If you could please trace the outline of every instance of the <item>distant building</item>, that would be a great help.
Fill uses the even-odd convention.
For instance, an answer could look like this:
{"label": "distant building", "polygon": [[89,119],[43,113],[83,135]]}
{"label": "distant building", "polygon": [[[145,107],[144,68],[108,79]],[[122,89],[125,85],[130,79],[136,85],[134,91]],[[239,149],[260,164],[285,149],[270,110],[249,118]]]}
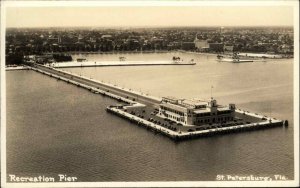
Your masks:
{"label": "distant building", "polygon": [[102,34],[101,39],[112,39],[112,35],[103,35]]}
{"label": "distant building", "polygon": [[278,51],[281,53],[293,53],[294,48],[292,47],[294,46],[288,45],[284,45],[280,46],[280,47]]}
{"label": "distant building", "polygon": [[182,42],[181,45],[181,49],[184,50],[194,50],[195,49],[195,45],[194,42]]}
{"label": "distant building", "polygon": [[198,100],[193,100],[179,99],[172,97],[163,97],[162,101],[159,108],[158,116],[169,119],[185,126],[198,125],[210,124],[217,123],[222,123],[228,121],[232,121],[234,116],[235,106],[233,103],[228,106],[222,106],[218,105],[216,100],[212,98],[212,99],[208,101]]}
{"label": "distant building", "polygon": [[48,38],[48,42],[51,43],[61,43],[61,37],[55,37],[51,36]]}
{"label": "distant building", "polygon": [[210,51],[217,52],[223,52],[224,48],[224,44],[222,43],[209,43],[209,47]]}
{"label": "distant building", "polygon": [[233,52],[234,46],[232,45],[224,45],[224,51],[227,52]]}
{"label": "distant building", "polygon": [[171,42],[167,45],[167,49],[169,50],[180,49],[181,47],[181,46],[180,42]]}
{"label": "distant building", "polygon": [[201,40],[197,38],[197,34],[196,37],[194,41],[195,48],[196,48],[200,51],[205,51],[209,48],[209,44],[207,40]]}
{"label": "distant building", "polygon": [[34,62],[40,64],[49,63],[47,62],[52,62],[53,60],[53,54],[43,54],[45,55],[41,55],[27,56]]}

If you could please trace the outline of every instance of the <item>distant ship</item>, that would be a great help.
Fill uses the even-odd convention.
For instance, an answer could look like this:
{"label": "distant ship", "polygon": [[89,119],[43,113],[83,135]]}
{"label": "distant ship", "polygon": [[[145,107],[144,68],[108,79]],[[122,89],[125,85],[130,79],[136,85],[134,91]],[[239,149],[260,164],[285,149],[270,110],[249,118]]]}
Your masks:
{"label": "distant ship", "polygon": [[86,62],[87,60],[88,59],[82,58],[77,58],[77,62]]}
{"label": "distant ship", "polygon": [[224,56],[219,54],[217,57],[218,61],[223,62],[227,62],[238,63],[253,62],[253,60],[249,59],[241,59],[240,55],[239,57],[237,53],[233,53],[233,55],[232,56],[224,57]]}

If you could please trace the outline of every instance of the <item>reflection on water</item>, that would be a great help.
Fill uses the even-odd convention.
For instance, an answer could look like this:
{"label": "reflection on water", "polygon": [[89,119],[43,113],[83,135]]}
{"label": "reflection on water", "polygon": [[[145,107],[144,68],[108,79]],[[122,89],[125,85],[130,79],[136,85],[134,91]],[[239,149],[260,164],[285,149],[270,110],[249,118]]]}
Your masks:
{"label": "reflection on water", "polygon": [[[55,176],[59,173],[64,173],[78,177],[79,181],[178,181],[215,180],[217,174],[264,175],[283,174],[293,179],[293,60],[269,60],[262,62],[235,64],[215,61],[215,56],[188,54],[174,54],[181,56],[184,60],[195,59],[197,66],[166,66],[69,68],[65,70],[149,93],[158,96],[173,96],[187,98],[209,98],[211,94],[210,88],[213,84],[212,94],[221,104],[236,103],[238,107],[282,119],[288,119],[290,123],[288,129],[278,128],[235,134],[230,134],[181,142],[174,142],[167,138],[153,133],[106,112],[105,107],[117,101],[93,94],[85,90],[31,71],[24,71],[6,72],[7,76],[7,173],[21,175],[51,175]],[[174,53],[164,54],[122,54],[129,60],[167,60],[173,57]],[[88,60],[116,60],[119,55],[86,55]]]}

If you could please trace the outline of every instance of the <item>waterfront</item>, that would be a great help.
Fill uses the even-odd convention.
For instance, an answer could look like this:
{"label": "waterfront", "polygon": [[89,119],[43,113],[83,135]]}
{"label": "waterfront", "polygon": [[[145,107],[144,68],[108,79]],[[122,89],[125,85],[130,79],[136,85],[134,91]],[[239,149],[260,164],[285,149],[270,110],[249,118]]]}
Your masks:
{"label": "waterfront", "polygon": [[[197,65],[189,67],[173,66],[135,67],[116,67],[84,68],[70,68],[62,69],[67,71],[95,79],[104,81],[124,87],[129,88],[156,96],[172,96],[182,98],[196,98],[209,99],[211,94],[211,86],[213,86],[212,95],[217,99],[220,104],[237,103],[239,107],[255,112],[273,116],[282,119],[290,119],[292,115],[289,111],[292,111],[292,105],[293,87],[293,59],[267,60],[264,62],[258,62],[238,64],[216,61],[216,55],[195,54],[181,53],[166,53],[162,54],[122,54],[129,60],[168,60],[175,56],[180,56],[184,60],[194,59]],[[116,60],[120,55],[101,55],[91,54],[93,55],[82,55],[93,62],[95,59],[102,60]],[[83,57],[79,55],[73,58]],[[288,109],[288,112],[284,112],[284,109]]]}
{"label": "waterfront", "polygon": [[[174,66],[140,67],[99,67],[63,69],[97,79],[106,81],[149,93],[158,96],[165,96],[169,95],[187,98],[199,97],[204,98],[210,98],[210,85],[214,85],[213,94],[222,105],[233,101],[241,108],[282,119],[288,119],[290,123],[289,129],[278,128],[235,134],[231,134],[176,143],[162,136],[153,133],[105,112],[105,106],[117,103],[116,101],[93,94],[82,89],[31,71],[7,72],[7,139],[8,173],[31,175],[42,173],[48,174],[67,173],[78,177],[79,181],[127,181],[214,180],[218,174],[263,175],[283,174],[293,179],[293,64],[291,59],[241,64],[220,63],[215,61],[215,56],[187,54],[179,54],[186,60],[193,58],[199,63],[195,66],[181,67]],[[144,59],[153,60],[162,60],[169,59],[173,54],[131,54],[127,59],[134,60]],[[88,59],[108,60],[118,58],[116,55],[88,55]]]}

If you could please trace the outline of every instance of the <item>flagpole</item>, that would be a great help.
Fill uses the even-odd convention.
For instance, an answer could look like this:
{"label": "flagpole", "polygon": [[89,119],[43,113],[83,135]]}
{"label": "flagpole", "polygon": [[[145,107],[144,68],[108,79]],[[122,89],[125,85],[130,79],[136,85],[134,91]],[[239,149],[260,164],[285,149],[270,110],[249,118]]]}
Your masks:
{"label": "flagpole", "polygon": [[212,92],[213,86],[211,84],[211,100],[212,98]]}

